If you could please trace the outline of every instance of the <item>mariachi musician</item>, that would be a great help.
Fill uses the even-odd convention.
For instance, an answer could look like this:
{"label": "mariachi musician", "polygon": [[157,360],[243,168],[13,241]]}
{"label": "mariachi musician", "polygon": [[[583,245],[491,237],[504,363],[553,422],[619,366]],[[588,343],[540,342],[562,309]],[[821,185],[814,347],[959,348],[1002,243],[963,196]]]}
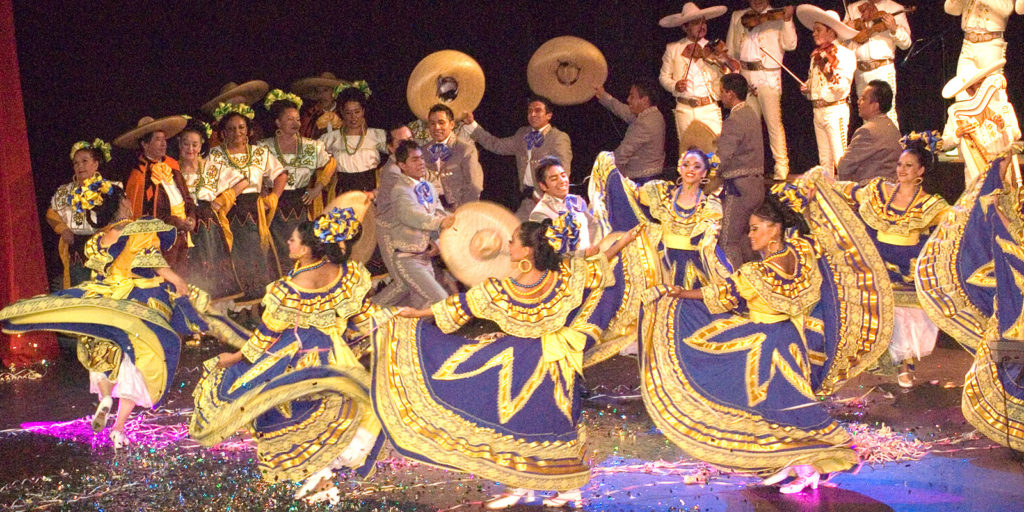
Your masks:
{"label": "mariachi musician", "polygon": [[857,59],[857,68],[854,75],[855,90],[858,97],[863,94],[869,82],[873,80],[882,80],[889,84],[893,92],[893,106],[886,114],[899,128],[895,99],[897,88],[896,84],[895,49],[907,50],[912,44],[911,33],[906,15],[907,12],[912,12],[914,8],[907,8],[892,0],[861,0],[848,5],[844,22],[858,31],[857,35],[848,43],[848,47],[854,51]]}

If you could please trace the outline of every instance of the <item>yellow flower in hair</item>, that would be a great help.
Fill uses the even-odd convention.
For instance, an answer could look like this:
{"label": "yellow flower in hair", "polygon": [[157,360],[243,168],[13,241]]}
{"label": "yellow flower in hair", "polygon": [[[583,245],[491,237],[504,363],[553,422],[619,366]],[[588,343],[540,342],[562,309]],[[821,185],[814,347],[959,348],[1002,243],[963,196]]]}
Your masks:
{"label": "yellow flower in hair", "polygon": [[255,117],[255,112],[250,106],[244,103],[227,103],[221,102],[218,107],[214,110],[213,115],[215,121],[218,122],[226,115],[230,113],[237,113],[251,120]]}
{"label": "yellow flower in hair", "polygon": [[553,220],[551,226],[547,227],[545,234],[548,244],[559,254],[565,254],[575,251],[578,247],[580,236],[580,226],[574,215],[570,212],[564,212]]}
{"label": "yellow flower in hair", "polygon": [[336,86],[334,92],[334,96],[336,97],[344,90],[350,88],[354,88],[363,93],[364,97],[368,99],[372,93],[368,83],[364,80],[358,80],[350,83],[344,81]]}
{"label": "yellow flower in hair", "polygon": [[111,182],[103,179],[98,173],[92,177],[87,179],[79,186],[75,189],[69,199],[69,204],[79,213],[92,209],[104,203],[105,196],[111,193],[113,186]]}
{"label": "yellow flower in hair", "polygon": [[314,234],[320,239],[322,243],[342,243],[353,238],[358,234],[361,227],[353,208],[349,207],[344,209],[336,207],[331,212],[318,218],[314,227]]}
{"label": "yellow flower in hair", "polygon": [[72,147],[70,153],[70,159],[74,161],[74,155],[79,151],[85,149],[95,149],[100,152],[104,163],[111,161],[111,146],[100,138],[96,138],[93,142],[81,141],[76,142]]}
{"label": "yellow flower in hair", "polygon": [[286,93],[280,89],[273,89],[266,95],[264,102],[264,106],[268,111],[276,101],[289,101],[295,104],[297,108],[301,109],[302,103],[302,99],[298,96],[292,93]]}

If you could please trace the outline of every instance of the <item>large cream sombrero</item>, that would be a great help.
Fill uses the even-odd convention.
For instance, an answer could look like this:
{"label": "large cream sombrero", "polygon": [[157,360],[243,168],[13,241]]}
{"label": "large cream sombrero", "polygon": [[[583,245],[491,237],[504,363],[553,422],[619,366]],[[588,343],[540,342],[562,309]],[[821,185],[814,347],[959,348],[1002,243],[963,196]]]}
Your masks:
{"label": "large cream sombrero", "polygon": [[596,46],[585,40],[574,36],[561,36],[549,40],[543,44],[534,52],[527,66],[527,80],[532,91],[536,94],[546,97],[557,105],[575,105],[585,103],[594,97],[595,88],[604,84],[608,75],[608,67],[604,56]]}
{"label": "large cream sombrero", "polygon": [[179,133],[187,125],[187,118],[178,115],[157,119],[147,116],[139,119],[136,127],[120,135],[112,141],[113,145],[126,149],[136,149],[138,139],[149,133],[160,131],[164,132],[167,139],[169,139]]}
{"label": "large cream sombrero", "polygon": [[333,90],[337,85],[341,84],[344,80],[338,79],[332,72],[324,72],[315,77],[308,77],[297,80],[291,84],[290,89],[296,94],[304,98],[310,98],[314,96],[316,87],[328,87]]}
{"label": "large cream sombrero", "polygon": [[692,2],[687,2],[683,7],[681,13],[672,14],[664,17],[659,20],[659,25],[666,28],[678,27],[694,19],[703,18],[707,20],[718,17],[726,13],[727,9],[725,6],[714,6],[702,9]]}
{"label": "large cream sombrero", "polygon": [[329,212],[336,208],[346,208],[351,207],[360,223],[361,229],[361,235],[358,241],[353,245],[350,259],[365,264],[371,257],[376,246],[376,233],[375,208],[369,195],[362,191],[349,191],[338,196],[325,206],[324,213]]}
{"label": "large cream sombrero", "polygon": [[201,108],[202,111],[208,114],[213,112],[217,108],[221,102],[230,103],[244,103],[248,105],[256,104],[260,100],[266,95],[270,88],[266,82],[261,80],[253,80],[240,85],[234,82],[229,82],[222,87],[218,95],[204,104]]}
{"label": "large cream sombrero", "polygon": [[982,69],[978,70],[968,77],[956,76],[949,80],[942,89],[942,96],[947,99],[953,98],[965,90],[969,87],[1001,69],[1007,62],[1005,58],[1001,59]]}
{"label": "large cream sombrero", "polygon": [[439,103],[444,104],[452,109],[456,120],[460,120],[465,114],[476,109],[482,99],[485,88],[485,80],[483,71],[479,64],[467,54],[454,50],[441,50],[425,57],[416,66],[410,75],[407,87],[407,101],[411,110],[419,119],[426,120],[431,107]]}
{"label": "large cream sombrero", "polygon": [[707,125],[700,121],[692,121],[680,138],[679,149],[680,153],[684,153],[692,147],[696,147],[705,153],[709,153],[714,152],[717,146],[717,137],[712,129]]}
{"label": "large cream sombrero", "polygon": [[810,30],[813,30],[815,23],[821,23],[835,31],[839,40],[846,40],[851,39],[857,35],[858,31],[842,22],[840,16],[836,11],[830,10],[826,11],[816,6],[809,4],[803,4],[796,7],[796,16],[803,25]]}
{"label": "large cream sombrero", "polygon": [[451,274],[467,286],[473,286],[491,277],[502,279],[512,276],[514,270],[509,251],[509,240],[520,222],[511,211],[497,204],[485,201],[476,201],[465,204],[456,210],[454,223],[450,228],[442,230],[438,241],[442,258]]}

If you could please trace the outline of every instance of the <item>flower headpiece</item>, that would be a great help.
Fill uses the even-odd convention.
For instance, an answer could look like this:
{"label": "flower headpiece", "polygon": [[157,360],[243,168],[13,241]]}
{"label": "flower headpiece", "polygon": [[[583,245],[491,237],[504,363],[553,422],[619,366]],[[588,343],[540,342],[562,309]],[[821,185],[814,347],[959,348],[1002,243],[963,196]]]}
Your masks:
{"label": "flower headpiece", "polygon": [[79,151],[83,149],[96,149],[102,154],[103,162],[109,162],[111,159],[111,145],[96,137],[91,143],[87,141],[77,141],[72,147],[70,153],[70,158],[74,161],[74,155]]}
{"label": "flower headpiece", "polygon": [[331,212],[320,217],[314,226],[314,234],[320,239],[322,243],[342,243],[353,238],[359,233],[360,225],[353,208],[349,207],[343,209],[335,207]]}
{"label": "flower headpiece", "polygon": [[112,194],[115,185],[110,181],[103,179],[98,173],[92,177],[87,179],[79,186],[75,189],[69,199],[69,204],[79,213],[92,209],[103,204],[105,197]]}
{"label": "flower headpiece", "polygon": [[925,143],[929,149],[930,153],[936,153],[937,145],[942,139],[941,133],[937,130],[928,130],[930,131],[918,132],[911,132],[902,138],[900,142],[903,148],[905,148],[909,146],[911,142],[918,141]]}
{"label": "flower headpiece", "polygon": [[266,95],[264,102],[264,106],[268,111],[276,101],[288,101],[294,103],[297,108],[301,109],[302,103],[302,99],[298,96],[292,93],[286,93],[280,89],[273,89]]}
{"label": "flower headpiece", "polygon": [[[201,130],[201,134],[205,140],[209,140],[212,136],[212,129],[211,125],[203,121],[195,119],[188,115],[182,115],[181,117],[185,119],[190,124],[195,128]],[[188,128],[188,125],[185,126]]]}
{"label": "flower headpiece", "polygon": [[343,82],[337,85],[334,90],[334,95],[335,99],[343,90],[350,88],[354,88],[363,93],[364,97],[368,99],[371,95],[371,90],[368,84],[365,80],[359,80],[352,82]]}
{"label": "flower headpiece", "polygon": [[237,113],[251,120],[255,117],[255,112],[250,106],[244,103],[229,103],[221,102],[218,107],[214,110],[213,115],[215,121],[218,122],[226,115],[230,113]]}
{"label": "flower headpiece", "polygon": [[564,212],[552,221],[552,225],[548,227],[545,232],[545,236],[550,246],[559,254],[566,254],[570,252],[575,251],[579,243],[580,235],[580,225],[571,212]]}
{"label": "flower headpiece", "polygon": [[677,165],[677,171],[681,173],[683,163],[687,154],[694,152],[703,155],[706,159],[708,163],[708,168],[706,174],[706,178],[713,178],[717,173],[718,168],[720,167],[721,161],[717,154],[713,152],[709,153],[704,153],[697,148],[682,154],[679,159]]}

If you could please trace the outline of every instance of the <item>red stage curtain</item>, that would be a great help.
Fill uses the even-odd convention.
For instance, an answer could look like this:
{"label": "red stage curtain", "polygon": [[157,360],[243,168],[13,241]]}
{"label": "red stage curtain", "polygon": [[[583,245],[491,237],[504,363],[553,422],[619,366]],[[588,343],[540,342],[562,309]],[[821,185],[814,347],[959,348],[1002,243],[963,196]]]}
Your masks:
{"label": "red stage curtain", "polygon": [[[29,151],[14,30],[13,2],[0,1],[0,284],[0,307],[19,299],[48,292],[47,280]],[[20,367],[56,357],[58,350],[55,337],[48,333],[31,333],[19,336],[0,335],[0,353],[5,367]]]}

